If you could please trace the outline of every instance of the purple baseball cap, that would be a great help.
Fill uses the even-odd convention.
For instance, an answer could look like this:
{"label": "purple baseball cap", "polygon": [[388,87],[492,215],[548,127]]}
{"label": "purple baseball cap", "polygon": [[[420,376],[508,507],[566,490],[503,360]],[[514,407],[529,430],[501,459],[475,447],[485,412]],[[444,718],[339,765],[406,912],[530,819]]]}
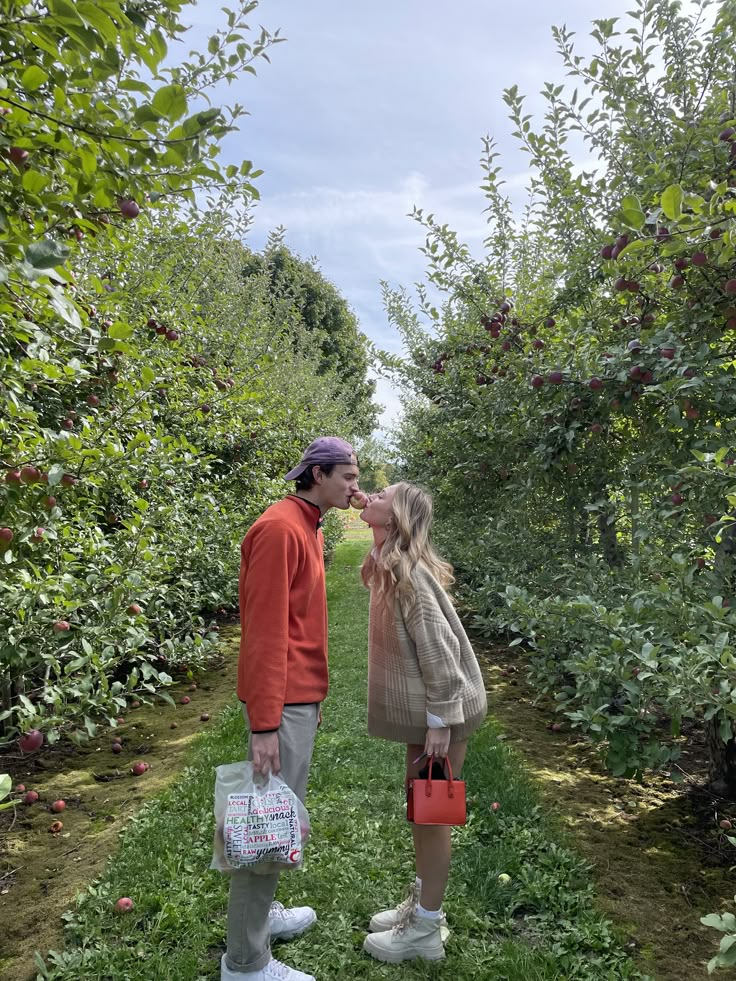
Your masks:
{"label": "purple baseball cap", "polygon": [[329,436],[322,436],[313,441],[304,452],[298,465],[288,472],[285,476],[284,480],[294,480],[298,478],[312,465],[335,464],[356,464],[356,455],[354,449],[349,443],[337,437]]}

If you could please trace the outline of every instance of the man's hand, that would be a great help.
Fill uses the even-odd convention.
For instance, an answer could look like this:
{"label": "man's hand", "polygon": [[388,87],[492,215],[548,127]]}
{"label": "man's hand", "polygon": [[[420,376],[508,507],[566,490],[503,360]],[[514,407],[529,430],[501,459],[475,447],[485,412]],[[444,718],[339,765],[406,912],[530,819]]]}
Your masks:
{"label": "man's hand", "polygon": [[449,727],[444,728],[428,728],[426,732],[425,743],[425,753],[429,756],[433,755],[440,758],[446,758],[449,750],[451,735],[451,731]]}
{"label": "man's hand", "polygon": [[276,775],[280,772],[280,765],[278,732],[270,733],[252,733],[251,738],[251,744],[254,770],[265,776],[270,772]]}

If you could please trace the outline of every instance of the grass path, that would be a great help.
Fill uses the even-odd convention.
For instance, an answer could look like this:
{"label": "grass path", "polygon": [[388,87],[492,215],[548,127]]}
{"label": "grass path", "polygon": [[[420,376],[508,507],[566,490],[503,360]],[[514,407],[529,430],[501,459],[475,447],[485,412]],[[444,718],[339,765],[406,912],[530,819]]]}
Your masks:
{"label": "grass path", "polygon": [[[583,862],[563,846],[521,769],[519,761],[489,721],[472,742],[464,774],[471,803],[469,825],[455,831],[455,857],[446,907],[452,931],[444,964],[411,963],[396,967],[376,963],[362,953],[362,940],[370,914],[399,898],[413,876],[411,838],[403,814],[402,747],[366,737],[366,673],[367,595],[359,583],[358,568],[367,547],[366,539],[354,535],[339,548],[329,574],[331,688],[316,746],[308,802],[314,828],[304,872],[283,875],[278,898],[287,903],[309,903],[317,909],[320,922],[307,935],[277,949],[277,956],[324,981],[391,978],[520,981],[551,979],[628,979],[641,977],[623,952],[620,938],[595,910],[588,874]],[[149,803],[130,824],[104,877],[86,894],[68,917],[68,943],[64,953],[49,955],[39,976],[62,981],[188,981],[217,978],[224,937],[227,881],[222,875],[207,870],[211,851],[213,767],[242,757],[245,737],[235,703],[193,749],[190,766],[174,786]],[[119,896],[131,896],[136,910],[122,918],[111,910]],[[502,871],[511,876],[510,886],[498,883]],[[489,809],[493,800],[501,803],[497,813]]]}

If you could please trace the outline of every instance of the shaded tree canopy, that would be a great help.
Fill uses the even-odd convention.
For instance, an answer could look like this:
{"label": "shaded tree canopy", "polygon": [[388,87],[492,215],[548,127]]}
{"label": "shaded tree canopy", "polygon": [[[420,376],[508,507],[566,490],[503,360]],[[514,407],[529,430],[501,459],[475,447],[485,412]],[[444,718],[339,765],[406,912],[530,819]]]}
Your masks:
{"label": "shaded tree canopy", "polygon": [[[352,406],[356,422],[356,431],[366,436],[376,427],[377,409],[372,400],[375,392],[375,383],[366,377],[369,362],[367,337],[359,330],[357,318],[333,284],[327,280],[311,261],[300,259],[275,236],[263,253],[248,252],[244,264],[245,278],[263,275],[267,276],[269,301],[273,314],[298,324],[308,332],[310,343],[319,345],[321,356],[317,369],[319,374],[334,373],[345,397]],[[305,342],[302,330],[294,330],[294,343],[297,347]]]}

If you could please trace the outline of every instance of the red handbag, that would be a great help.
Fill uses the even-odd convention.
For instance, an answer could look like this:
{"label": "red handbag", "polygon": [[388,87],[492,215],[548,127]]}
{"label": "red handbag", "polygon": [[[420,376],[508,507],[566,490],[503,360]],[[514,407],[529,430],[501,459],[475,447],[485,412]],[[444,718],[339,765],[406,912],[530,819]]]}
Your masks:
{"label": "red handbag", "polygon": [[407,820],[420,825],[446,825],[457,826],[466,824],[466,804],[465,781],[454,779],[449,758],[444,759],[448,774],[448,779],[432,779],[433,761],[434,757],[429,758],[428,779],[412,778],[407,783]]}

